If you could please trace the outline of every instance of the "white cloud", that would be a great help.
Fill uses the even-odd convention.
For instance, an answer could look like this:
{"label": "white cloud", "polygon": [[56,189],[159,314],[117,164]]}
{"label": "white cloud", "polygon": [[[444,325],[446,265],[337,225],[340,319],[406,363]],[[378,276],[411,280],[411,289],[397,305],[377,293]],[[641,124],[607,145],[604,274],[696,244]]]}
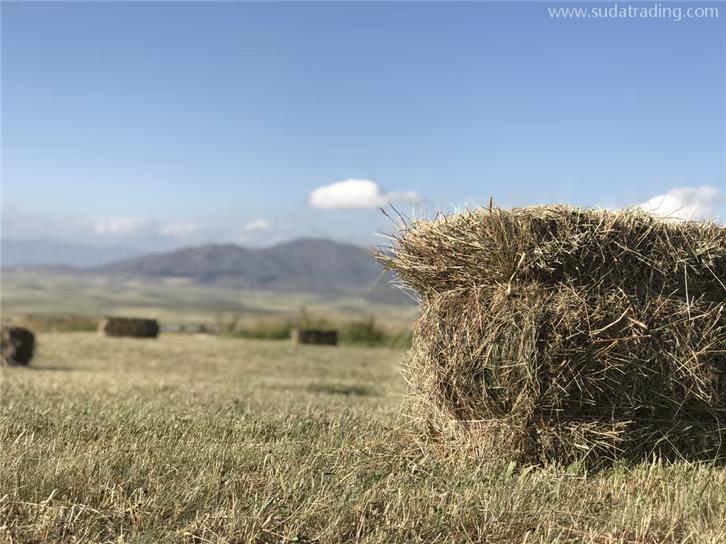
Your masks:
{"label": "white cloud", "polygon": [[670,190],[664,194],[658,195],[639,205],[641,209],[654,214],[674,219],[689,220],[726,219],[726,193],[710,186],[701,186],[699,187],[681,187]]}
{"label": "white cloud", "polygon": [[113,236],[118,235],[130,235],[137,234],[144,230],[148,225],[146,221],[141,219],[125,218],[113,218],[105,221],[96,222],[93,227],[96,234],[103,235],[109,235]]}
{"label": "white cloud", "polygon": [[168,224],[162,227],[160,231],[162,235],[169,236],[182,236],[191,234],[196,232],[199,230],[198,226],[192,223],[177,222]]}
{"label": "white cloud", "polygon": [[253,231],[261,231],[268,230],[272,229],[272,224],[268,220],[262,219],[258,219],[248,223],[244,226],[243,230],[248,232]]}
{"label": "white cloud", "polygon": [[374,181],[362,179],[350,179],[317,188],[310,195],[309,202],[312,207],[326,209],[359,209],[383,207],[394,202],[402,202],[419,205],[422,201],[422,197],[414,191],[402,192],[386,192]]}

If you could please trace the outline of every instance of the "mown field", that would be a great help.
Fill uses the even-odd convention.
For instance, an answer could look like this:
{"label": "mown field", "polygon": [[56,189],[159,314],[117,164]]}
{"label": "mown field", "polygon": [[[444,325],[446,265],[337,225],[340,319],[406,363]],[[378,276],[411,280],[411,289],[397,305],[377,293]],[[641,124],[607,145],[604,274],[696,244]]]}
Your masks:
{"label": "mown field", "polygon": [[647,463],[589,474],[575,467],[545,468],[519,467],[497,459],[475,459],[421,440],[414,423],[399,414],[405,387],[398,372],[405,352],[378,348],[297,347],[288,342],[258,341],[194,335],[164,335],[158,340],[107,339],[91,333],[40,334],[39,353],[31,368],[2,369],[0,390],[0,542],[149,542],[288,542],[463,543],[468,542],[717,543],[726,541],[726,469],[705,465]]}

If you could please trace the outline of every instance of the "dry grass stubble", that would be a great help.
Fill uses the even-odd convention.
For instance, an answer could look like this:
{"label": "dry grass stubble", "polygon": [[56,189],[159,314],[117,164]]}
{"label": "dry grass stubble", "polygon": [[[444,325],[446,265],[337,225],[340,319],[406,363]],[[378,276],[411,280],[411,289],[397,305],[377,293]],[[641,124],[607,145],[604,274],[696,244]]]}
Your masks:
{"label": "dry grass stubble", "polygon": [[32,368],[3,371],[0,408],[0,542],[235,542],[451,542],[723,542],[726,537],[726,472],[720,467],[685,463],[621,466],[591,475],[575,466],[561,470],[535,469],[467,458],[418,443],[418,431],[398,415],[404,389],[398,368],[404,352],[361,348],[318,348],[257,341],[166,335],[155,341],[104,338],[92,333],[40,334],[38,357]]}

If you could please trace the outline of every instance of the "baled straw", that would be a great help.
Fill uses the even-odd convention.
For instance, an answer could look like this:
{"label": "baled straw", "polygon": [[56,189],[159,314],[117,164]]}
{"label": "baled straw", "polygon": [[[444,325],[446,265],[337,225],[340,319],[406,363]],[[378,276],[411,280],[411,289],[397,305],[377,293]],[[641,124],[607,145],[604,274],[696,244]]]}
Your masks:
{"label": "baled straw", "polygon": [[507,210],[485,209],[409,224],[380,259],[421,296],[421,310],[407,367],[413,413],[439,432],[453,425],[467,434],[479,433],[503,452],[529,462],[568,462],[583,458],[598,463],[622,458],[635,459],[655,453],[669,457],[726,458],[726,378],[726,228],[712,223],[667,221],[635,210],[608,212],[557,206]]}

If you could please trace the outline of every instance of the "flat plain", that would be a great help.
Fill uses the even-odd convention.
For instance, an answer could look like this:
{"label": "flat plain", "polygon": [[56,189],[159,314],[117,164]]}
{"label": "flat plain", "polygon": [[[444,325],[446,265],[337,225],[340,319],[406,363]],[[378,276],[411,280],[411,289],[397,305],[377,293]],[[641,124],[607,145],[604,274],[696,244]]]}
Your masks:
{"label": "flat plain", "polygon": [[20,315],[98,317],[105,315],[158,318],[164,326],[184,324],[200,324],[213,325],[232,316],[245,320],[295,318],[303,310],[313,317],[323,317],[334,321],[359,319],[374,316],[379,324],[397,327],[410,325],[418,311],[415,304],[389,304],[385,299],[377,302],[358,294],[342,295],[307,294],[237,289],[196,285],[169,278],[155,282],[125,281],[109,277],[26,268],[1,270],[2,281],[0,287],[3,317],[7,318]]}
{"label": "flat plain", "polygon": [[705,464],[651,462],[590,473],[579,467],[521,467],[500,459],[478,458],[424,439],[416,423],[400,413],[406,388],[399,371],[406,352],[379,348],[296,346],[286,341],[253,341],[201,335],[163,335],[157,340],[111,339],[91,333],[48,333],[39,335],[39,351],[31,367],[2,369],[0,388],[0,543],[83,542],[149,543],[358,542],[469,542],[716,543],[726,541],[726,469]]}

